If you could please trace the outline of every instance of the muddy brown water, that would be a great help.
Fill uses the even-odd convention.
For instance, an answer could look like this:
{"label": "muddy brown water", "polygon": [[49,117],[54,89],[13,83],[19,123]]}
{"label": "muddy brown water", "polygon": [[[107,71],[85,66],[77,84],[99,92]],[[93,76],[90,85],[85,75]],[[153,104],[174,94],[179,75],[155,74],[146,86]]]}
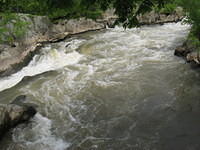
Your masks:
{"label": "muddy brown water", "polygon": [[11,76],[0,79],[0,95],[1,103],[7,103],[17,95],[24,94],[28,95],[33,103],[38,105],[38,113],[31,121],[28,125],[21,125],[14,129],[0,142],[0,150],[200,150],[200,75],[198,70],[191,69],[189,64],[186,64],[184,60],[173,55],[174,50],[177,46],[181,45],[186,38],[190,27],[179,23],[161,25],[145,26],[141,28],[124,30],[121,26],[103,31],[86,33],[59,43],[48,45],[42,49],[40,54],[36,55],[30,63],[30,64],[17,73]]}

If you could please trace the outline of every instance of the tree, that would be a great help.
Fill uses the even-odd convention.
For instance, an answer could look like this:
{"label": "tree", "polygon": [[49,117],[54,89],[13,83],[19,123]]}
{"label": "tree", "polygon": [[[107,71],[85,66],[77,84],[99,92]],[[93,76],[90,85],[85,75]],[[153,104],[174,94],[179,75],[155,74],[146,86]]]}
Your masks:
{"label": "tree", "polygon": [[[160,8],[165,6],[165,4],[174,4],[174,1],[178,2],[177,4],[183,7],[186,12],[188,12],[188,21],[194,25],[194,29],[197,34],[200,30],[200,0],[140,0],[0,0],[0,18],[2,22],[2,19],[5,25],[12,20],[18,20],[15,18],[10,18],[8,14],[11,13],[26,13],[36,15],[44,15],[48,16],[52,19],[65,18],[70,18],[87,17],[95,19],[105,10],[111,7],[115,8],[115,12],[119,17],[116,23],[122,23],[125,28],[128,27],[138,26],[137,15],[146,13],[154,8]],[[0,35],[4,30],[1,26],[0,31]],[[198,36],[200,40],[200,36],[198,35]]]}
{"label": "tree", "polygon": [[131,27],[139,25],[138,23],[137,16],[137,15],[142,14],[151,10],[152,10],[152,8],[156,6],[159,7],[163,7],[166,2],[167,4],[168,0],[82,0],[86,6],[87,4],[88,6],[88,7],[95,4],[95,3],[99,5],[100,5],[101,9],[105,10],[109,7],[111,6],[115,8],[115,12],[118,16],[120,18],[116,21],[119,23],[122,23],[124,27]]}
{"label": "tree", "polygon": [[200,40],[200,1],[198,0],[177,0],[178,5],[179,5],[185,10],[187,17],[187,22],[193,25],[192,31],[196,37]]}

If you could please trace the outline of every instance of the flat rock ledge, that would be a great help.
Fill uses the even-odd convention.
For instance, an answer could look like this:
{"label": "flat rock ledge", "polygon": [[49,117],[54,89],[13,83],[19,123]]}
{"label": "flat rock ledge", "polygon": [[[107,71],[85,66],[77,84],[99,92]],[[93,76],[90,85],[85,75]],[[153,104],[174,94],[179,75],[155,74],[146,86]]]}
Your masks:
{"label": "flat rock ledge", "polygon": [[170,23],[182,21],[184,18],[184,14],[182,8],[179,8],[178,6],[174,12],[170,14],[164,13],[158,13],[154,11],[149,12],[151,13],[145,13],[147,14],[140,15],[137,17],[139,21],[140,24],[143,25],[148,25],[161,24],[161,25],[165,23]]}
{"label": "flat rock ledge", "polygon": [[9,104],[0,104],[0,140],[4,135],[4,134],[8,132],[11,129],[22,123],[24,123],[30,120],[37,112],[35,108],[34,104],[31,104],[25,103],[26,97],[25,95],[22,95],[18,97],[11,103]]}

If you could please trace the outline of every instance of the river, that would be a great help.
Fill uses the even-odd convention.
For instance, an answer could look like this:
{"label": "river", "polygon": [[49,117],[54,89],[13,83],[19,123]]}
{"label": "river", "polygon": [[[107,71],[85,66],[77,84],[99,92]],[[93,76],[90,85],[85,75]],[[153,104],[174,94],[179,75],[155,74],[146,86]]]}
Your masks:
{"label": "river", "polygon": [[21,125],[14,129],[1,141],[0,150],[200,150],[200,101],[199,97],[200,91],[200,76],[199,71],[191,68],[184,60],[173,55],[175,48],[183,43],[187,36],[190,26],[179,23],[170,23],[170,24],[147,26],[125,30],[121,27],[86,33],[71,38],[61,42],[47,45],[37,54],[29,64],[20,71],[8,77],[0,78],[0,99],[1,103],[7,103],[18,95],[24,94],[29,96],[30,102],[37,104],[37,108],[38,112],[29,124]]}

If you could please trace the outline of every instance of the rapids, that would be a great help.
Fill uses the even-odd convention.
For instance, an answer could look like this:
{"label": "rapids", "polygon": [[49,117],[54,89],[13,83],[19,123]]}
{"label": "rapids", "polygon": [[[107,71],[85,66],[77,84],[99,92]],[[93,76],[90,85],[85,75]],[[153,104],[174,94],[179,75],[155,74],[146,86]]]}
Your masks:
{"label": "rapids", "polygon": [[120,27],[82,34],[58,43],[50,44],[41,49],[40,53],[34,56],[32,61],[20,71],[8,77],[0,78],[0,97],[1,103],[7,103],[17,95],[24,94],[31,97],[31,102],[38,105],[38,113],[31,121],[28,125],[21,125],[11,131],[3,140],[0,145],[0,150],[196,150],[200,149],[200,102],[199,98],[200,88],[200,75],[198,70],[192,70],[189,64],[186,64],[184,60],[173,55],[174,49],[183,43],[187,36],[190,26],[179,23],[169,23],[171,24],[148,26],[124,30]]}

